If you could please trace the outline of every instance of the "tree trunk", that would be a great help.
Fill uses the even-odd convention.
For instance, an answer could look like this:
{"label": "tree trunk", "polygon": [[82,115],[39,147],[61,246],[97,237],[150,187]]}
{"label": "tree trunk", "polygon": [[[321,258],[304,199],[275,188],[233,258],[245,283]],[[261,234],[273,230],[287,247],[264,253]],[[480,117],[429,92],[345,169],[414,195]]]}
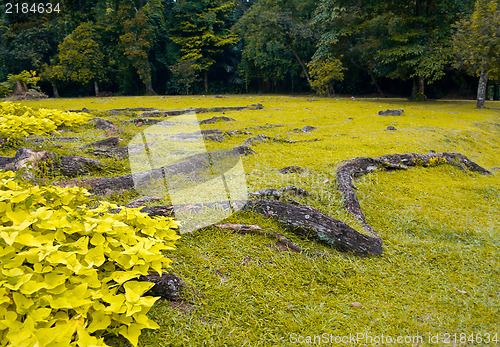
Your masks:
{"label": "tree trunk", "polygon": [[93,193],[100,194],[109,190],[110,191],[130,190],[137,186],[143,186],[150,185],[152,180],[163,179],[165,175],[169,176],[184,175],[190,174],[195,175],[202,171],[212,168],[216,170],[220,170],[222,159],[229,160],[228,158],[232,158],[235,164],[241,155],[248,155],[254,153],[250,148],[244,146],[240,146],[228,151],[209,152],[193,155],[182,161],[170,165],[134,174],[135,178],[131,174],[115,177],[107,177],[87,179],[83,179],[80,183],[89,188]]}
{"label": "tree trunk", "polygon": [[94,86],[95,96],[99,96],[99,91],[98,82],[96,81],[94,81]]}
{"label": "tree trunk", "polygon": [[424,101],[427,99],[425,95],[425,78],[421,76],[416,76],[418,77],[414,80],[411,98],[415,101]]}
{"label": "tree trunk", "polygon": [[330,83],[327,88],[328,90],[328,96],[334,98],[335,96],[335,92],[333,83]]}
{"label": "tree trunk", "polygon": [[208,72],[206,69],[204,72],[204,79],[205,93],[208,93]]}
{"label": "tree trunk", "polygon": [[59,98],[59,95],[57,87],[55,83],[51,82],[53,90],[54,98]]}
{"label": "tree trunk", "polygon": [[293,46],[293,43],[290,38],[287,42],[290,49],[296,58],[298,62],[302,68],[303,71],[309,86],[311,88],[310,76],[305,65]]}
{"label": "tree trunk", "polygon": [[[485,174],[492,174],[460,153],[437,153],[427,154],[406,153],[386,155],[374,158],[360,157],[342,162],[336,173],[336,184],[344,199],[344,208],[362,223],[364,229],[372,235],[364,235],[343,222],[332,218],[311,207],[300,205],[294,205],[278,201],[260,199],[226,201],[204,204],[177,205],[174,210],[189,209],[190,213],[200,211],[206,208],[228,208],[234,204],[246,211],[251,211],[275,219],[283,226],[305,236],[312,236],[335,247],[361,255],[378,255],[383,253],[382,239],[367,222],[361,209],[355,190],[353,179],[377,170],[403,170],[413,166],[434,166],[438,164],[447,164],[457,166],[464,170],[468,170]],[[134,181],[131,175],[118,177],[107,177],[85,180],[60,182],[60,184],[78,184],[89,188],[95,193],[124,189],[134,189]],[[177,163],[160,169],[174,175],[197,171],[201,166],[207,166],[206,161],[201,160],[203,156],[197,155],[189,159],[190,163]],[[293,186],[277,189],[269,189],[249,194],[253,196],[263,196],[282,197],[285,191],[291,191],[298,195],[308,195],[307,191]],[[155,206],[142,208],[141,212],[151,215],[173,216],[174,206]],[[15,158],[0,158],[0,162],[10,165]],[[144,177],[153,175],[156,169],[148,172]],[[228,152],[221,153],[221,157],[227,156]],[[241,154],[239,149],[235,147],[236,153]],[[15,154],[19,159],[23,156]],[[147,200],[156,198],[147,197]],[[32,155],[31,151],[28,156]]]}
{"label": "tree trunk", "polygon": [[416,1],[415,12],[416,16],[421,16],[419,15],[423,14],[423,2],[422,0],[418,0]]}
{"label": "tree trunk", "polygon": [[[215,112],[238,111],[247,110],[259,110],[265,108],[260,104],[254,104],[246,106],[237,106],[198,108],[191,108],[163,111],[143,112],[140,117],[167,117],[183,115],[187,112],[195,112],[196,114],[200,113]],[[128,111],[145,111],[145,108],[128,108],[126,109],[114,109],[108,110],[105,112],[114,113],[122,113]],[[139,118],[129,121],[137,124]],[[151,122],[150,118],[147,122]],[[144,119],[140,121],[144,123]],[[102,119],[100,123],[103,123]],[[112,122],[106,121],[110,123]]]}
{"label": "tree trunk", "polygon": [[356,178],[378,170],[404,170],[410,167],[421,166],[426,167],[441,164],[447,164],[457,166],[465,171],[468,170],[485,174],[491,174],[491,172],[483,168],[460,153],[445,153],[420,154],[416,153],[392,154],[374,158],[366,157],[360,157],[342,162],[337,170],[336,177],[336,182],[338,189],[341,193],[344,201],[344,208],[361,222],[365,230],[369,232],[375,237],[379,237],[372,227],[368,224],[362,211],[356,193],[357,189],[352,181]]}
{"label": "tree trunk", "polygon": [[[350,60],[354,66],[362,70],[365,70],[370,76],[371,80],[373,84],[377,89],[378,93],[379,93],[380,97],[385,98],[385,96],[379,85],[377,81],[377,79],[373,72],[373,68],[368,68],[356,63],[354,59],[351,58]],[[412,98],[414,94],[414,93],[412,90]]]}
{"label": "tree trunk", "polygon": [[480,74],[477,93],[477,103],[476,108],[484,108],[485,106],[486,90],[487,89],[488,75],[483,69]]}
{"label": "tree trunk", "polygon": [[309,253],[316,256],[322,256],[324,253],[317,252],[311,253],[287,239],[286,237],[281,234],[264,231],[260,226],[256,225],[234,224],[217,224],[214,226],[224,229],[233,230],[241,234],[257,233],[266,236],[270,236],[276,238],[278,242],[274,245],[283,251],[292,252],[302,253],[306,254]]}
{"label": "tree trunk", "polygon": [[154,90],[152,86],[152,82],[150,81],[149,81],[145,83],[146,89],[146,95],[157,95],[157,94]]}
{"label": "tree trunk", "polygon": [[16,80],[16,85],[14,90],[14,94],[21,94],[28,91],[28,89],[25,83],[23,83],[19,80]]}
{"label": "tree trunk", "polygon": [[158,296],[170,300],[179,300],[183,298],[182,289],[184,287],[185,283],[183,279],[176,275],[163,272],[161,276],[155,273],[140,277],[139,280],[144,281],[151,282],[155,284],[145,295]]}
{"label": "tree trunk", "polygon": [[[306,237],[314,237],[320,241],[342,250],[352,252],[358,255],[379,255],[383,253],[382,238],[362,234],[343,222],[326,215],[311,207],[302,205],[292,205],[284,202],[264,199],[252,199],[247,201],[239,200],[234,200],[230,203],[237,205],[240,210],[253,212],[268,218],[273,218],[285,228],[292,230],[293,232]],[[140,211],[151,216],[174,216],[174,208],[177,212],[189,208],[190,213],[198,213],[208,208],[228,208],[230,204],[226,201],[216,203],[169,206],[162,206],[144,207]],[[279,234],[274,234],[282,240],[286,238]]]}
{"label": "tree trunk", "polygon": [[371,70],[368,70],[370,76],[373,84],[374,84],[380,96],[380,97],[385,98],[385,96],[379,85],[375,76]]}
{"label": "tree trunk", "polygon": [[418,85],[418,93],[422,95],[425,95],[425,79],[423,77],[419,76],[417,77]]}
{"label": "tree trunk", "polygon": [[493,100],[498,101],[500,100],[500,85],[497,80],[497,82],[493,87]]}
{"label": "tree trunk", "polygon": [[272,89],[270,80],[268,78],[264,78],[266,79],[263,79],[263,88],[262,88],[265,94],[266,93],[270,93]]}

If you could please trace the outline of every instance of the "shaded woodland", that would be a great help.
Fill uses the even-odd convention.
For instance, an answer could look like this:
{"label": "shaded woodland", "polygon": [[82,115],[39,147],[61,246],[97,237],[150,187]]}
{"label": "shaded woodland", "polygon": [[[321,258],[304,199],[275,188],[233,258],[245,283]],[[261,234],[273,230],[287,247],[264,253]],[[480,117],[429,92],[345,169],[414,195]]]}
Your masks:
{"label": "shaded woodland", "polygon": [[30,71],[40,79],[36,84],[29,75],[23,82],[37,87],[50,96],[189,94],[260,93],[315,93],[332,96],[336,94],[411,97],[416,100],[431,98],[476,98],[483,100],[498,99],[500,5],[494,0],[415,0],[411,1],[283,0],[179,0],[48,0],[58,11],[40,13],[29,0],[26,11],[3,7],[0,17],[0,94],[7,95],[15,89],[15,76]]}

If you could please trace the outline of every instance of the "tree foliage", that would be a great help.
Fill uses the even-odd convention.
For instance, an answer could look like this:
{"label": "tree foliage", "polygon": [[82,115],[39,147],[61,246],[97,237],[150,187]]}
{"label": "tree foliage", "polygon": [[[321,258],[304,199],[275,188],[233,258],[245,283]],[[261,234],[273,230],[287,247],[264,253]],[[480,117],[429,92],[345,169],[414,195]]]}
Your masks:
{"label": "tree foliage", "polygon": [[461,20],[456,26],[456,32],[453,40],[455,52],[458,58],[455,66],[465,69],[469,73],[475,76],[479,76],[482,71],[486,72],[489,77],[498,78],[500,74],[500,4],[498,0],[477,0],[475,6],[475,10],[472,15]]}
{"label": "tree foliage", "polygon": [[142,10],[137,12],[133,18],[128,20],[124,24],[125,33],[119,37],[125,54],[137,71],[140,78],[145,85],[146,86],[147,94],[156,94],[152,87],[150,62],[149,64],[148,53],[152,46],[155,38],[153,28],[149,25],[148,20]]}
{"label": "tree foliage", "polygon": [[104,79],[104,56],[97,41],[99,39],[93,27],[92,23],[88,22],[80,25],[67,37],[64,40],[59,46],[58,62],[47,70],[46,74],[49,79],[64,81],[70,81],[83,84],[87,84],[93,81],[98,81]]}
{"label": "tree foliage", "polygon": [[401,0],[387,1],[374,0],[363,2],[353,2],[345,0],[322,0],[318,6],[313,23],[321,34],[317,50],[315,54],[316,58],[330,54],[338,56],[339,52],[347,59],[353,61],[379,76],[404,80],[413,78],[420,83],[418,92],[423,93],[423,81],[432,82],[442,78],[452,62],[452,31],[451,26],[468,7],[469,1],[446,1],[418,0],[411,2]]}
{"label": "tree foliage", "polygon": [[343,76],[343,71],[344,69],[340,60],[332,57],[328,57],[323,60],[315,60],[311,61],[308,65],[310,71],[311,79],[311,86],[320,94],[325,94],[328,96],[335,96],[334,87],[334,82],[338,80],[342,80]]}
{"label": "tree foliage", "polygon": [[306,65],[314,50],[314,35],[309,26],[310,15],[314,9],[314,1],[282,1],[258,0],[239,20],[237,24],[233,27],[233,31],[239,35],[243,43],[241,71],[247,80],[251,78],[262,77],[268,80],[284,79],[289,73],[296,74],[300,71],[309,84],[309,72]]}
{"label": "tree foliage", "polygon": [[497,0],[476,0],[475,9],[472,15],[461,20],[456,26],[457,30],[454,37],[454,46],[457,57],[456,66],[463,68],[470,74],[481,77],[479,79],[477,97],[477,108],[483,108],[485,103],[487,82],[489,78],[498,79],[500,75],[500,2]]}
{"label": "tree foliage", "polygon": [[37,85],[41,78],[41,77],[37,75],[36,71],[23,71],[18,74],[9,74],[7,77],[7,81],[0,83],[0,97],[5,96],[11,93],[16,91],[16,89],[21,89],[20,92],[25,92],[29,89],[40,89]]}
{"label": "tree foliage", "polygon": [[[189,61],[199,77],[190,86],[191,92],[211,91],[217,93],[241,91],[242,82],[248,91],[310,91],[316,88],[310,70],[312,66],[329,65],[335,58],[345,77],[335,83],[340,92],[349,93],[377,91],[382,95],[382,89],[391,86],[392,92],[410,91],[413,82],[413,97],[425,99],[425,85],[444,79],[448,82],[467,79],[466,74],[452,69],[455,60],[460,61],[465,71],[471,74],[472,58],[455,54],[453,42],[454,24],[463,17],[467,18],[474,10],[474,0],[365,0],[361,1],[339,0],[135,0],[46,0],[52,3],[60,2],[64,12],[33,16],[0,12],[0,81],[6,81],[8,74],[18,74],[23,70],[43,72],[44,80],[52,82],[56,96],[56,85],[64,86],[63,93],[85,94],[89,92],[88,83],[97,81],[107,90],[120,94],[180,92],[175,86],[178,78],[170,69],[180,61]],[[440,81],[427,91],[440,88],[444,94],[449,88]],[[492,18],[484,32],[499,27]],[[463,32],[467,33],[470,18],[462,23]],[[483,0],[486,5],[496,2]],[[47,88],[47,83],[43,82],[41,88]],[[495,77],[493,70],[487,73]]]}
{"label": "tree foliage", "polygon": [[208,91],[208,71],[215,62],[216,55],[222,52],[225,46],[236,44],[237,37],[229,31],[227,20],[234,7],[234,1],[210,0],[191,1],[187,0],[181,0],[176,2],[175,11],[175,18],[177,22],[173,32],[173,41],[179,45],[182,55],[181,60],[191,60],[195,61],[193,67],[196,71],[204,73],[205,86],[205,90]]}
{"label": "tree foliage", "polygon": [[184,87],[186,95],[190,94],[189,93],[189,89],[196,80],[196,74],[193,66],[196,62],[193,60],[182,60],[178,62],[178,63],[171,67],[171,71],[177,83],[178,83]]}

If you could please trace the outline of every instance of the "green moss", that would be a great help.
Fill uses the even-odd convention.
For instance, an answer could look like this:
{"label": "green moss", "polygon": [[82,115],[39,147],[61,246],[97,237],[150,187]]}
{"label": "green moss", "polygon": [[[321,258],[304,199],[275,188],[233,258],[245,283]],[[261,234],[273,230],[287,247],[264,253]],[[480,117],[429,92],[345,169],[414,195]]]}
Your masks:
{"label": "green moss", "polygon": [[[290,333],[305,335],[364,333],[372,335],[421,335],[425,340],[438,333],[499,333],[500,309],[500,259],[497,254],[500,244],[500,177],[497,170],[490,177],[462,171],[455,167],[436,164],[432,167],[393,172],[372,173],[356,180],[358,196],[367,220],[383,238],[385,255],[374,258],[362,258],[340,253],[314,240],[302,238],[289,231],[281,229],[277,223],[248,213],[239,213],[229,218],[228,222],[257,224],[268,231],[281,233],[307,250],[326,252],[324,257],[278,251],[274,246],[275,240],[261,235],[244,235],[211,227],[183,235],[173,256],[175,272],[186,280],[189,288],[185,293],[191,302],[181,310],[164,301],[157,302],[150,315],[162,328],[144,332],[140,340],[141,346],[195,346],[199,345],[284,346],[291,345]],[[209,96],[62,99],[25,102],[30,105],[68,109],[88,108],[101,110],[130,107],[156,107],[162,109],[176,109],[190,107],[241,106],[262,102],[265,109],[226,113],[238,121],[201,126],[205,129],[239,130],[268,123],[285,125],[277,128],[249,130],[254,133],[296,140],[320,138],[318,142],[289,144],[283,143],[263,143],[255,146],[256,155],[243,157],[249,191],[293,184],[309,191],[313,196],[306,198],[294,198],[360,230],[360,225],[342,209],[341,198],[334,185],[335,172],[340,161],[356,157],[409,152],[460,152],[485,168],[499,167],[500,103],[490,102],[487,109],[477,111],[473,102],[455,101],[410,102],[398,99],[338,99],[274,96],[231,96],[221,99]],[[221,143],[209,142],[206,146],[211,150],[234,148],[250,136],[237,135]],[[129,139],[144,128],[119,122],[121,138]],[[276,171],[290,164],[308,168],[307,173],[282,175]],[[402,108],[404,116],[377,116],[378,110]],[[110,196],[111,201],[126,203],[138,197],[131,193]],[[291,131],[306,125],[319,127],[309,134]],[[104,131],[88,128],[81,130],[90,136],[104,136]],[[218,114],[199,114],[198,119],[206,119]],[[126,163],[115,162],[110,165],[126,167]],[[363,307],[352,307],[351,302],[360,302]],[[127,116],[116,116],[118,120],[127,121]],[[391,124],[397,131],[385,131]]]}

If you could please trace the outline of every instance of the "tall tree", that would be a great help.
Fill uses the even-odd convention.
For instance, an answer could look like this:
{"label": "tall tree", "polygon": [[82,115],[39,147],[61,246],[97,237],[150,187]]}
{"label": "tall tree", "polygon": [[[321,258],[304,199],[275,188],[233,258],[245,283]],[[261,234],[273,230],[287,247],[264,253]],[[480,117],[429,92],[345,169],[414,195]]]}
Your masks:
{"label": "tall tree", "polygon": [[148,22],[148,18],[146,17],[141,9],[137,12],[133,18],[124,22],[125,33],[119,37],[125,54],[137,71],[140,78],[146,87],[146,94],[151,95],[155,95],[152,85],[150,64],[148,58],[149,51],[153,45],[155,36],[153,29]]}
{"label": "tall tree", "polygon": [[461,67],[471,74],[479,77],[477,96],[477,108],[484,108],[486,96],[487,83],[489,78],[495,79],[500,77],[500,1],[496,0],[477,0],[475,4],[475,10],[471,16],[463,19],[455,25],[457,30],[454,37],[454,46],[457,57],[456,67]]}
{"label": "tall tree", "polygon": [[[97,0],[95,7],[95,29],[98,34],[101,47],[106,59],[105,63],[107,74],[118,89],[118,93],[125,94],[140,93],[142,82],[130,54],[128,56],[125,50],[127,47],[120,38],[128,33],[124,24],[128,24],[130,28],[137,11],[133,0]],[[132,45],[135,44],[133,36],[129,37]]]}
{"label": "tall tree", "polygon": [[309,86],[311,85],[310,77],[307,64],[314,50],[314,36],[308,25],[310,17],[314,10],[314,1],[306,0],[299,1],[273,0],[258,0],[244,14],[235,25],[233,30],[241,36],[243,42],[242,61],[241,69],[244,75],[252,75],[274,80],[283,78],[285,74],[295,70],[301,71]]}
{"label": "tall tree", "polygon": [[323,94],[334,97],[335,96],[334,85],[335,81],[343,79],[343,71],[344,69],[339,59],[331,57],[327,58],[312,60],[308,65],[310,70],[311,80],[311,85],[318,93]]}
{"label": "tall tree", "polygon": [[172,11],[175,4],[173,0],[149,0],[143,8],[144,13],[148,19],[148,22],[153,30],[155,35],[154,41],[149,53],[149,60],[151,64],[151,68],[152,82],[155,90],[161,93],[165,90],[167,82],[171,76],[169,67],[177,61],[180,55],[178,47],[171,39],[169,33],[169,29],[174,22]]}
{"label": "tall tree", "polygon": [[[24,70],[37,70],[50,61],[50,58],[56,54],[58,45],[66,35],[70,33],[72,29],[67,31],[57,25],[61,23],[60,16],[56,12],[40,14],[33,16],[33,13],[16,13],[16,11],[10,11],[13,13],[7,13],[4,9],[0,13],[0,80],[4,80],[8,74],[17,74]],[[47,0],[44,5],[47,6],[49,2],[55,3],[55,0]]]}
{"label": "tall tree", "polygon": [[172,73],[176,82],[185,88],[186,95],[189,95],[189,89],[192,84],[196,81],[196,74],[193,68],[194,61],[186,60],[180,60],[178,63],[170,67]]}
{"label": "tall tree", "polygon": [[53,81],[69,81],[81,84],[87,84],[93,81],[96,95],[98,94],[98,81],[102,80],[105,76],[103,64],[104,56],[99,45],[96,40],[99,39],[93,27],[92,23],[88,22],[80,25],[59,45],[59,52],[56,63],[49,68],[46,74]]}
{"label": "tall tree", "polygon": [[[373,0],[362,1],[334,0],[321,0],[313,21],[320,30],[321,36],[315,56],[331,54],[338,57],[341,51],[344,55],[344,59],[349,59],[356,65],[363,67],[373,74],[394,79],[414,79],[413,97],[425,99],[425,82],[433,82],[444,76],[446,69],[452,63],[452,25],[462,13],[467,12],[471,5],[471,0],[437,0],[395,0],[391,1]],[[372,81],[377,82],[372,74]]]}
{"label": "tall tree", "polygon": [[183,0],[178,0],[174,7],[176,22],[173,32],[173,41],[179,45],[182,53],[181,60],[195,60],[193,68],[204,75],[205,92],[208,92],[208,73],[211,67],[216,61],[217,54],[222,53],[224,48],[229,45],[234,45],[237,41],[237,37],[229,31],[228,19],[234,7],[234,1],[212,0],[201,0],[197,1]]}

